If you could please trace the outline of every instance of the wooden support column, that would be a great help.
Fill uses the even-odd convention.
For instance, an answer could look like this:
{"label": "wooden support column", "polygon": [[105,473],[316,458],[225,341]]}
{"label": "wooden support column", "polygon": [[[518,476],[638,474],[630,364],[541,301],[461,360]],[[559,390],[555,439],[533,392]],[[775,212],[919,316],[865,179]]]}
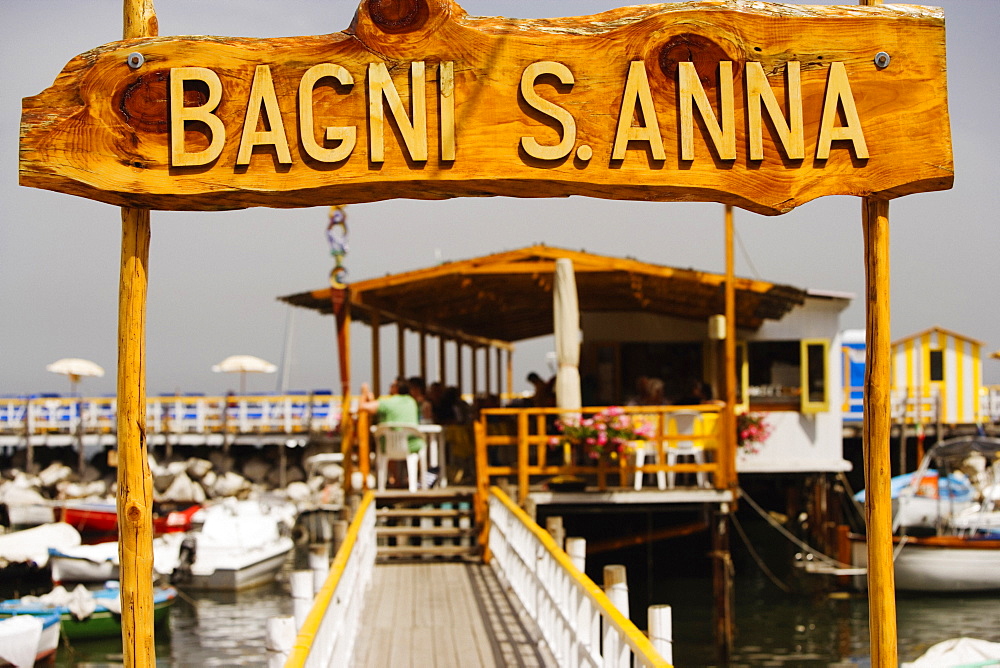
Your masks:
{"label": "wooden support column", "polygon": [[425,329],[421,328],[419,335],[419,376],[427,383],[427,334]]}
{"label": "wooden support column", "polygon": [[736,319],[734,257],[734,228],[733,209],[731,205],[726,205],[725,211],[726,278],[724,295],[725,305],[726,335],[724,343],[724,395],[725,407],[721,416],[723,429],[722,435],[724,446],[720,452],[719,470],[720,481],[716,486],[720,488],[735,488],[737,484],[735,471],[736,451],[736,419],[735,408],[737,399],[736,352]]}
{"label": "wooden support column", "polygon": [[509,399],[513,398],[513,350],[509,348],[506,352],[506,390],[508,398]]}
{"label": "wooden support column", "polygon": [[371,318],[371,327],[372,333],[371,346],[372,350],[371,352],[372,358],[371,389],[376,398],[380,396],[381,390],[380,367],[380,359],[381,355],[380,346],[380,317],[378,312],[373,312]]}
{"label": "wooden support column", "polygon": [[479,368],[478,359],[479,347],[474,344],[469,345],[470,351],[471,375],[471,393],[474,397],[478,393],[479,387]]}
{"label": "wooden support column", "polygon": [[503,354],[503,350],[497,346],[495,349],[495,363],[497,372],[496,389],[496,394],[498,399],[502,398],[503,392],[503,383],[504,375],[502,358]]}
{"label": "wooden support column", "polygon": [[490,392],[490,388],[492,383],[492,371],[490,355],[491,348],[488,346],[482,348],[483,356],[484,375],[483,390],[483,394],[487,396]]}
{"label": "wooden support column", "polygon": [[405,333],[406,333],[405,327],[401,322],[397,322],[397,371],[396,378],[405,378],[406,375]]}
{"label": "wooden support column", "polygon": [[872,668],[894,668],[898,665],[895,593],[893,562],[890,453],[891,412],[890,387],[890,314],[888,201],[866,198],[863,203],[866,293],[866,346],[863,439],[866,500],[865,509],[867,536],[869,618]]}
{"label": "wooden support column", "polygon": [[456,354],[456,386],[461,392],[464,375],[463,354],[463,345],[459,340],[455,340]]}
{"label": "wooden support column", "polygon": [[440,335],[438,337],[438,380],[442,385],[446,385],[446,371],[447,367],[446,362],[446,340],[444,336]]}
{"label": "wooden support column", "polygon": [[[123,663],[126,667],[155,665],[152,580],[153,576],[152,531],[153,488],[145,437],[146,407],[145,366],[145,335],[150,233],[150,212],[144,209],[121,208],[122,230],[118,325],[117,397],[118,426],[117,439],[118,454],[117,495],[122,623]],[[124,39],[157,36],[158,28],[152,0],[125,0],[123,7],[123,35]]]}

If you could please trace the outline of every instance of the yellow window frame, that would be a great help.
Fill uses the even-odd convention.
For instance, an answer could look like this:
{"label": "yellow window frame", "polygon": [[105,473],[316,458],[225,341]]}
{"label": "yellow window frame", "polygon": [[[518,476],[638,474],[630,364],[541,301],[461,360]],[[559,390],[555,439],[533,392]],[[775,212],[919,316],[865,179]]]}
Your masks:
{"label": "yellow window frame", "polygon": [[[830,392],[829,381],[830,377],[829,368],[829,351],[830,341],[826,339],[801,339],[800,344],[800,412],[804,414],[812,414],[829,411]],[[816,401],[810,399],[809,380],[812,375],[810,365],[809,349],[813,346],[820,346],[822,350],[822,364],[823,396],[821,400]]]}

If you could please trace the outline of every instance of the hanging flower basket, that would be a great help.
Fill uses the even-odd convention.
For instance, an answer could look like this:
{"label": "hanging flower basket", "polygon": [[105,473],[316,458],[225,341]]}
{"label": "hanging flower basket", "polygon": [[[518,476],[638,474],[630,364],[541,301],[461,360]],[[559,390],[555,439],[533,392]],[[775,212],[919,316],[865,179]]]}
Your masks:
{"label": "hanging flower basket", "polygon": [[760,452],[762,446],[767,440],[771,434],[772,428],[766,421],[763,414],[747,412],[736,415],[736,424],[737,444],[743,452],[754,454]]}
{"label": "hanging flower basket", "polygon": [[567,444],[577,453],[582,453],[586,459],[609,462],[627,454],[633,446],[633,442],[643,440],[652,435],[652,428],[643,422],[627,414],[620,407],[609,407],[594,415],[574,423],[560,420],[555,423],[561,435],[554,439],[554,444]]}

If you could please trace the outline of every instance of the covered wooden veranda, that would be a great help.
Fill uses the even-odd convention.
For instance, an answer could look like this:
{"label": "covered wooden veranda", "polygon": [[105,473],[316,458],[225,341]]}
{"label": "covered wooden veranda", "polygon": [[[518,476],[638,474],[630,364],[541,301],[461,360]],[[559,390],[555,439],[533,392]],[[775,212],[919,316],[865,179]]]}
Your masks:
{"label": "covered wooden veranda", "polygon": [[[553,333],[553,288],[556,260],[569,258],[575,271],[580,312],[643,312],[704,323],[729,311],[727,331],[758,329],[766,319],[778,320],[805,300],[804,290],[765,281],[733,277],[731,303],[727,304],[727,275],[658,265],[629,258],[620,258],[538,245],[357,282],[341,289],[331,287],[279,297],[283,302],[329,314],[333,313],[339,296],[347,306],[350,319],[368,324],[372,331],[372,379],[376,393],[381,386],[380,327],[395,324],[398,333],[397,376],[406,376],[405,337],[407,330],[419,334],[419,374],[430,381],[427,365],[429,337],[437,337],[439,349],[437,379],[443,381],[447,372],[446,344],[453,341],[458,378],[463,378],[462,346],[472,348],[472,387],[461,388],[466,395],[491,394],[512,396],[512,356],[516,342]],[[537,409],[493,408],[477,415],[481,433],[476,434],[476,456],[482,458],[479,474],[513,475],[521,483],[519,497],[524,500],[532,476],[595,472],[601,489],[606,487],[609,472],[552,460],[544,451],[553,434],[546,432],[546,412]],[[707,409],[715,418],[712,433],[704,435],[704,445],[715,452],[709,463],[678,465],[676,472],[710,472],[715,490],[730,490],[735,487],[735,442],[731,428],[733,400],[729,399]],[[524,425],[525,434],[487,438],[488,421],[503,414],[508,422]],[[735,360],[724,341],[719,341],[719,387],[727,387],[726,375],[735,369]],[[507,456],[508,464],[496,468],[484,463],[488,447],[515,446],[519,454]],[[643,411],[655,417],[659,447],[668,449],[671,439],[661,410]],[[369,463],[364,442],[357,445],[358,467],[365,472]],[[616,474],[623,488],[636,472],[622,464]],[[659,464],[646,464],[643,472],[663,472],[662,457]],[[728,399],[733,390],[719,393]],[[491,365],[491,351],[497,363]]]}
{"label": "covered wooden veranda", "polygon": [[[511,366],[515,343],[553,333],[553,287],[556,259],[571,259],[576,276],[580,312],[644,312],[706,323],[710,317],[726,313],[726,275],[658,265],[629,258],[620,258],[541,245],[527,247],[356,282],[346,287],[351,319],[372,327],[372,384],[376,393],[383,387],[379,329],[392,324],[397,328],[398,367],[396,375],[406,375],[405,335],[407,331],[420,335],[418,373],[429,379],[427,364],[429,337],[437,337],[439,346],[437,378],[443,381],[447,370],[446,342],[455,343],[454,363],[462,379],[463,346],[473,349],[472,387],[461,388],[466,395],[484,392],[512,395]],[[756,331],[766,319],[778,320],[805,300],[805,292],[797,288],[754,279],[734,278],[734,327]],[[279,297],[281,301],[327,314],[333,313],[335,288],[326,288]],[[490,363],[490,350],[497,361],[505,355],[505,363]],[[484,349],[483,365],[474,364]]]}

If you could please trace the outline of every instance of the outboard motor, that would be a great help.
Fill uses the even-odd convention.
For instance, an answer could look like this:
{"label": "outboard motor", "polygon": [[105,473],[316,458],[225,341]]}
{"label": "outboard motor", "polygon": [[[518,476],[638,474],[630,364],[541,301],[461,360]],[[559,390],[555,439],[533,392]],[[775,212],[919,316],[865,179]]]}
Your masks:
{"label": "outboard motor", "polygon": [[195,537],[189,536],[184,538],[179,549],[178,556],[178,562],[170,577],[171,584],[183,584],[191,581],[191,568],[196,559],[197,543]]}

